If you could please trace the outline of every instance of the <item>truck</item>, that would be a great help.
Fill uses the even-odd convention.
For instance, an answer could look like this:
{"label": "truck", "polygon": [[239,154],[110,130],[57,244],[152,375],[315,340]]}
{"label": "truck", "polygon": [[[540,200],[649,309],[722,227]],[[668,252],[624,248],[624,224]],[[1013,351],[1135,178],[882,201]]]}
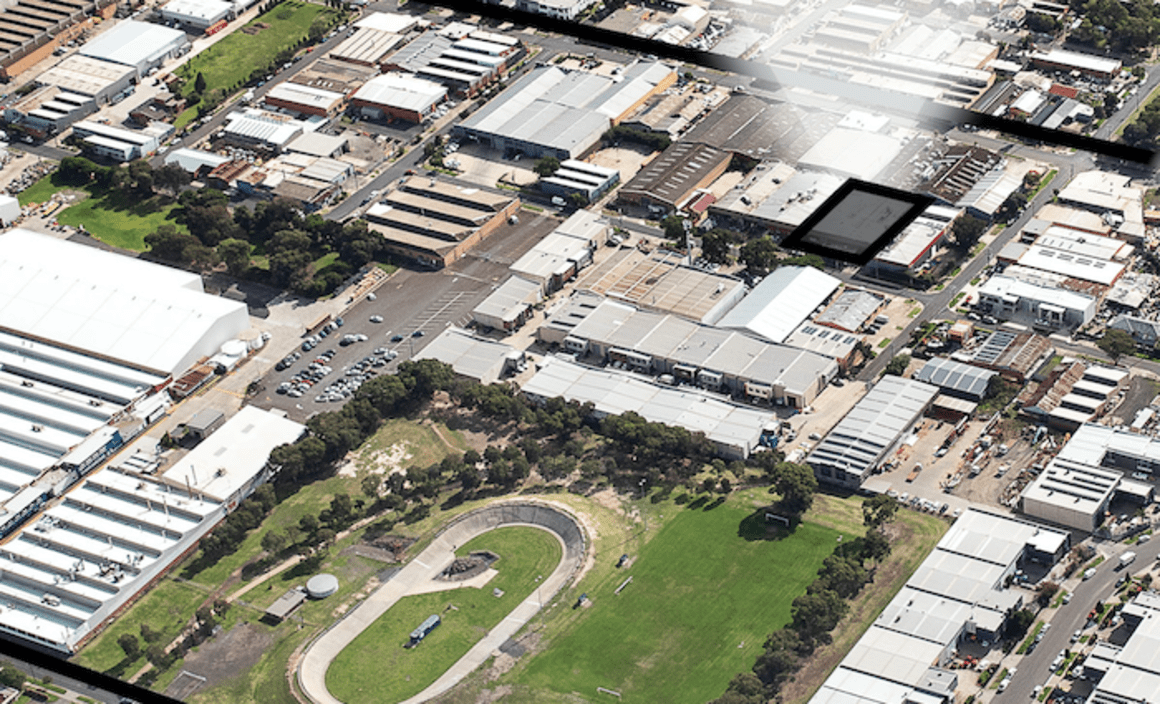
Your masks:
{"label": "truck", "polygon": [[1129,565],[1135,560],[1137,556],[1136,552],[1132,551],[1128,551],[1120,555],[1119,560],[1119,567],[1123,568]]}

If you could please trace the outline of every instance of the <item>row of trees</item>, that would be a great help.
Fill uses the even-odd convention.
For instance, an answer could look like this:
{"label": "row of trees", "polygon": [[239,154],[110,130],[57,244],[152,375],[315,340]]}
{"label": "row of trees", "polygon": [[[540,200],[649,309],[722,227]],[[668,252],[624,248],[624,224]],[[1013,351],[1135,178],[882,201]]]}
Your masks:
{"label": "row of trees", "polygon": [[1071,9],[1082,18],[1080,25],[1069,34],[1072,40],[1087,44],[1097,49],[1132,55],[1145,50],[1157,43],[1160,38],[1160,9],[1150,0],[1070,0]]}
{"label": "row of trees", "polygon": [[814,582],[807,589],[807,593],[792,601],[790,624],[768,635],[763,645],[763,651],[751,671],[738,674],[732,680],[725,694],[715,700],[714,704],[762,704],[777,696],[781,687],[793,677],[802,664],[818,647],[831,641],[831,632],[849,611],[848,600],[854,598],[873,577],[873,568],[890,555],[891,547],[881,528],[892,520],[897,510],[897,503],[883,494],[867,500],[863,505],[864,522],[868,529],[865,535],[839,544],[832,555],[826,558]]}
{"label": "row of trees", "polygon": [[116,166],[103,166],[83,157],[66,157],[61,161],[56,178],[63,184],[79,187],[92,187],[99,190],[129,195],[138,200],[145,200],[157,195],[173,195],[190,182],[190,175],[177,164],[170,164],[154,169],[147,160],[135,160],[124,167]]}

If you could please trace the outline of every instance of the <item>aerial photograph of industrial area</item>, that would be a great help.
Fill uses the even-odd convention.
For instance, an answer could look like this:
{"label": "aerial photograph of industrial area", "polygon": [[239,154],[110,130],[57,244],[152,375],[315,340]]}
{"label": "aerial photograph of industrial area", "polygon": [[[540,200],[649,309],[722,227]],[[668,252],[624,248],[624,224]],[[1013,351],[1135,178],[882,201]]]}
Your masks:
{"label": "aerial photograph of industrial area", "polygon": [[1160,499],[1160,3],[1125,0],[4,0],[0,23],[0,704],[421,704],[1160,704]]}

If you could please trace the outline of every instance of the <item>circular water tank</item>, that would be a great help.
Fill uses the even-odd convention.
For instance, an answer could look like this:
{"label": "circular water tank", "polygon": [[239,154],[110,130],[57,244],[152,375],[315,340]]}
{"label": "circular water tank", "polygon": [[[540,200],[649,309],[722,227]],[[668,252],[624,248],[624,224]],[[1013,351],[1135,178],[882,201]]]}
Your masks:
{"label": "circular water tank", "polygon": [[226,341],[221,347],[221,352],[227,355],[240,357],[245,355],[247,348],[246,343],[240,340],[235,340]]}
{"label": "circular water tank", "polygon": [[338,589],[339,584],[337,578],[330,574],[320,574],[309,579],[306,585],[307,594],[312,598],[317,599],[321,599],[329,596],[335,593]]}

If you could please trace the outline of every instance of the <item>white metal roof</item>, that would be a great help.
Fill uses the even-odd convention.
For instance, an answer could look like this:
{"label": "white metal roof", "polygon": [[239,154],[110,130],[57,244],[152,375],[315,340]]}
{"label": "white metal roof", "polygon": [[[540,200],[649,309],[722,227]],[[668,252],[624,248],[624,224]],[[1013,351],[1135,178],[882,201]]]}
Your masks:
{"label": "white metal roof", "polygon": [[300,84],[285,82],[273,87],[265,96],[266,100],[274,99],[314,108],[330,109],[336,104],[344,100],[344,94]]}
{"label": "white metal roof", "polygon": [[390,73],[371,79],[354,94],[353,99],[395,108],[423,112],[444,99],[447,93],[446,87],[441,84],[412,76]]}
{"label": "white metal roof", "polygon": [[270,451],[278,446],[296,441],[305,430],[304,426],[281,415],[252,406],[243,406],[239,411],[188,454],[166,469],[162,477],[178,485],[191,487],[196,492],[217,501],[226,501],[261,473],[266,464]]}
{"label": "white metal roof", "polygon": [[1012,297],[1050,303],[1070,310],[1084,311],[1093,305],[1095,298],[1086,294],[1065,289],[1039,285],[1004,275],[994,275],[978,288],[980,294],[1001,298]]}
{"label": "white metal roof", "polygon": [[402,33],[408,31],[419,23],[419,19],[413,16],[396,13],[376,12],[370,13],[353,24],[357,28],[367,28],[390,33]]}
{"label": "white metal roof", "polygon": [[718,327],[742,329],[774,342],[781,342],[804,321],[838,289],[841,280],[813,267],[801,266],[797,267],[780,267],[767,276],[718,322]]}
{"label": "white metal roof", "polygon": [[836,174],[871,181],[901,152],[902,145],[898,140],[888,135],[835,127],[804,154],[798,161],[799,166]]}
{"label": "white metal roof", "polygon": [[1115,282],[1126,268],[1125,264],[1075,253],[1042,245],[1037,242],[1032,244],[1019,260],[1019,265],[1063,275],[1069,277],[1109,286]]}
{"label": "white metal roof", "polygon": [[939,392],[938,387],[925,383],[888,374],[882,378],[867,395],[862,398],[815,447],[806,460],[812,466],[824,466],[859,476],[869,471],[883,459],[886,452],[921,415]]}
{"label": "white metal roof", "polygon": [[210,23],[226,17],[233,10],[233,4],[222,0],[171,0],[160,8],[162,14],[184,19],[193,19]]}
{"label": "white metal roof", "polygon": [[512,346],[475,336],[462,329],[450,327],[425,346],[415,357],[416,360],[429,359],[436,359],[450,365],[456,373],[479,381],[484,384],[491,384],[498,380],[509,358],[513,353],[520,354]]}
{"label": "white metal roof", "polygon": [[80,54],[140,68],[145,64],[152,62],[182,46],[187,45],[189,41],[184,32],[155,24],[131,20],[123,20],[114,27],[106,31],[93,40],[86,43],[78,50]]}
{"label": "white metal roof", "polygon": [[522,389],[525,393],[542,399],[560,397],[581,402],[592,402],[598,412],[611,414],[632,411],[651,421],[682,427],[694,432],[703,432],[707,438],[715,443],[746,455],[755,447],[764,428],[774,418],[773,414],[733,404],[697,390],[669,387],[655,384],[640,377],[587,367],[555,358],[548,358],[541,369]]}
{"label": "white metal roof", "polygon": [[1114,59],[1109,59],[1089,54],[1058,49],[1053,49],[1045,53],[1033,54],[1032,59],[1074,67],[1078,69],[1090,70],[1105,73],[1112,73],[1120,70],[1121,62]]}
{"label": "white metal roof", "polygon": [[124,80],[135,70],[122,64],[108,61],[97,58],[73,54],[37,77],[37,82],[46,85],[53,85],[86,96],[94,96]]}
{"label": "white metal roof", "polygon": [[167,152],[164,159],[164,164],[176,163],[187,171],[194,172],[203,167],[214,168],[231,160],[226,156],[189,148],[181,148]]}
{"label": "white metal roof", "polygon": [[221,343],[250,328],[246,307],[242,303],[201,293],[199,277],[180,270],[18,229],[0,236],[0,326],[67,346],[166,373],[182,371],[199,357],[214,352]]}
{"label": "white metal roof", "polygon": [[540,300],[542,288],[540,283],[517,276],[511,276],[501,284],[473,310],[473,315],[499,320],[509,323],[514,322],[529,305]]}
{"label": "white metal roof", "polygon": [[232,112],[227,117],[227,123],[224,128],[227,133],[279,147],[287,143],[303,132],[305,123],[293,120],[283,120],[263,111]]}

